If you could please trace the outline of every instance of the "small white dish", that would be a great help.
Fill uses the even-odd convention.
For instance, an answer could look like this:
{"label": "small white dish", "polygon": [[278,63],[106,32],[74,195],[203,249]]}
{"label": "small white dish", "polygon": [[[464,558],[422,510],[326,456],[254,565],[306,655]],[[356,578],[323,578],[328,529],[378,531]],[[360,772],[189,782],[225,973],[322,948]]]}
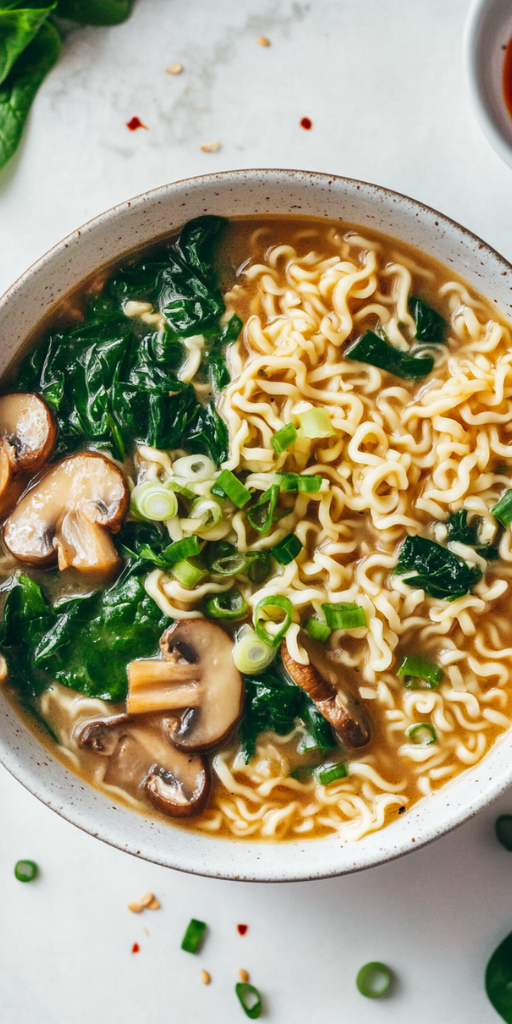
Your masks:
{"label": "small white dish", "polygon": [[464,37],[465,64],[471,100],[479,123],[489,142],[505,162],[512,167],[512,117],[507,109],[503,89],[503,76],[506,46],[512,36],[512,0],[473,0],[467,18]]}

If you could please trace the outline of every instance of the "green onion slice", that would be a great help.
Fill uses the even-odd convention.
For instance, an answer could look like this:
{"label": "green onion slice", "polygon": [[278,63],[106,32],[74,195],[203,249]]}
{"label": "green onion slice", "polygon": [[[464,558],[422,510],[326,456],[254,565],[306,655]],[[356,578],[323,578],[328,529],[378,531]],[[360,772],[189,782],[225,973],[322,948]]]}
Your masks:
{"label": "green onion slice", "polygon": [[170,490],[175,492],[185,499],[190,501],[196,499],[196,494],[184,485],[173,479],[170,479],[165,482],[165,486]]}
{"label": "green onion slice", "polygon": [[491,509],[492,513],[501,525],[508,527],[512,522],[512,490],[507,490],[502,496],[497,504]]}
{"label": "green onion slice", "polygon": [[245,982],[238,982],[235,987],[235,991],[241,1005],[247,1017],[251,1019],[256,1019],[260,1017],[262,1010],[262,1001],[260,992],[256,987]]}
{"label": "green onion slice", "polygon": [[294,443],[298,436],[297,431],[293,423],[289,423],[277,432],[271,439],[271,443],[274,450],[279,455]]}
{"label": "green onion slice", "polygon": [[306,632],[314,639],[321,643],[325,643],[331,634],[331,629],[326,623],[315,617],[310,617],[307,621],[305,625]]}
{"label": "green onion slice", "polygon": [[359,991],[363,996],[370,998],[377,998],[386,994],[391,986],[392,976],[390,969],[385,964],[378,962],[370,962],[363,966],[359,971],[356,978],[356,984]]}
{"label": "green onion slice", "polygon": [[172,543],[167,546],[162,553],[162,556],[169,565],[171,566],[182,560],[199,554],[201,550],[199,540],[195,535]]}
{"label": "green onion slice", "polygon": [[206,617],[215,620],[235,621],[244,617],[248,611],[248,605],[243,596],[239,590],[234,589],[223,593],[212,595],[205,599],[203,603],[203,610]]}
{"label": "green onion slice", "polygon": [[318,475],[312,475],[282,472],[278,472],[276,476],[281,491],[288,492],[315,493],[321,490],[323,478]]}
{"label": "green onion slice", "polygon": [[190,953],[196,953],[203,938],[207,925],[202,921],[195,919],[191,919],[184,936],[181,945],[182,949]]}
{"label": "green onion slice", "polygon": [[512,815],[502,815],[497,818],[495,825],[495,830],[497,838],[501,844],[505,847],[505,849],[512,852]]}
{"label": "green onion slice", "polygon": [[346,762],[338,762],[333,764],[322,766],[317,772],[318,779],[321,784],[325,786],[331,783],[348,777],[348,768]]}
{"label": "green onion slice", "polygon": [[436,742],[437,738],[435,730],[429,723],[419,723],[407,729],[407,735],[412,743],[423,746],[428,746],[433,744]]}
{"label": "green onion slice", "polygon": [[[404,657],[397,671],[397,677],[407,676],[421,679],[430,685],[426,688],[437,688],[440,684],[443,678],[443,670],[441,666],[429,660],[417,655],[410,655]],[[415,688],[412,685],[406,684],[407,688]]]}
{"label": "green onion slice", "polygon": [[299,418],[301,425],[300,433],[302,437],[310,439],[318,439],[333,436],[337,433],[332,426],[330,417],[328,411],[324,408],[313,408],[299,414]]}
{"label": "green onion slice", "polygon": [[176,460],[173,465],[173,472],[191,482],[201,482],[211,479],[216,471],[215,465],[211,459],[203,455],[192,455],[183,457]]}
{"label": "green onion slice", "polygon": [[130,505],[131,511],[146,520],[163,521],[174,517],[178,510],[178,503],[175,493],[165,485],[158,482],[149,481],[136,486],[131,494]]}
{"label": "green onion slice", "polygon": [[399,350],[371,331],[367,331],[345,354],[346,358],[377,367],[403,379],[417,379],[425,376],[430,373],[434,365],[434,359],[429,356],[416,358],[408,353]]}
{"label": "green onion slice", "polygon": [[[255,606],[253,617],[254,627],[259,638],[274,648],[277,648],[287,632],[292,621],[293,608],[289,599],[281,595],[273,595],[262,598]],[[268,610],[273,609],[284,612],[284,619],[282,622],[280,630],[274,635],[268,632],[265,626],[265,622],[268,621],[261,613],[264,609]]]}
{"label": "green onion slice", "polygon": [[197,561],[193,561],[189,558],[185,558],[172,565],[171,570],[172,574],[182,586],[192,589],[208,574],[206,569],[202,564]]}
{"label": "green onion slice", "polygon": [[14,873],[16,878],[21,882],[31,882],[37,877],[38,871],[38,866],[33,860],[20,860],[15,864]]}
{"label": "green onion slice", "polygon": [[213,563],[219,559],[238,553],[235,545],[223,540],[218,541],[208,542],[205,546],[203,553],[208,567],[211,572]]}
{"label": "green onion slice", "polygon": [[296,558],[302,549],[302,544],[295,534],[289,534],[278,543],[271,548],[271,552],[274,558],[282,565],[287,565]]}
{"label": "green onion slice", "polygon": [[202,525],[198,529],[201,531],[207,531],[219,523],[222,518],[222,511],[218,502],[211,498],[205,497],[197,499],[193,504],[190,511],[190,516],[192,519],[201,520]]}
{"label": "green onion slice", "polygon": [[276,655],[276,650],[265,641],[259,638],[253,630],[249,628],[246,631],[242,632],[235,644],[233,651],[233,660],[236,667],[242,674],[248,675],[260,672],[267,667],[274,659]]}
{"label": "green onion slice", "polygon": [[226,496],[237,508],[243,508],[251,498],[251,493],[238,479],[230,470],[222,470],[215,482],[215,493],[219,496]]}
{"label": "green onion slice", "polygon": [[273,484],[265,491],[257,502],[247,513],[247,519],[251,526],[260,533],[267,533],[271,526],[274,518],[274,514],[279,495],[279,484]]}
{"label": "green onion slice", "polygon": [[327,625],[332,629],[350,629],[364,627],[367,625],[365,612],[362,607],[354,603],[325,603],[321,605],[326,619]]}
{"label": "green onion slice", "polygon": [[230,576],[245,573],[248,566],[248,561],[245,555],[236,552],[233,554],[229,554],[217,559],[211,564],[210,569],[211,573],[219,575]]}
{"label": "green onion slice", "polygon": [[251,582],[258,584],[265,582],[269,576],[272,570],[272,560],[269,554],[265,552],[246,552],[246,558],[248,563],[246,573]]}

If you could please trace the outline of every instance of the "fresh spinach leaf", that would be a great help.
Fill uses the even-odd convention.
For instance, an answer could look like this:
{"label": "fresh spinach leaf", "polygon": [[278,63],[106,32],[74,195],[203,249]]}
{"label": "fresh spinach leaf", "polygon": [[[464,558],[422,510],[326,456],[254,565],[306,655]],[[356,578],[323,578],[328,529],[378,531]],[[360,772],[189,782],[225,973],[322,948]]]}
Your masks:
{"label": "fresh spinach leaf", "polygon": [[59,0],[56,12],[59,17],[77,22],[81,24],[87,24],[95,26],[109,26],[119,24],[127,20],[130,15],[134,0]]}
{"label": "fresh spinach leaf", "polygon": [[422,300],[418,298],[411,298],[409,304],[410,311],[416,322],[416,329],[415,338],[425,343],[436,344],[444,344],[446,341],[445,335],[447,323],[436,311],[430,307]]}
{"label": "fresh spinach leaf", "polygon": [[501,942],[492,955],[487,965],[485,979],[486,992],[491,1003],[494,1008],[507,1024],[512,1024],[512,932]]}
{"label": "fresh spinach leaf", "polygon": [[20,141],[24,126],[27,120],[32,102],[42,82],[57,60],[61,47],[60,35],[53,25],[46,21],[18,59],[0,87],[0,169],[5,166],[14,153]]}
{"label": "fresh spinach leaf", "polygon": [[417,536],[408,536],[401,547],[395,573],[402,576],[406,584],[423,589],[430,597],[452,601],[466,593],[483,577],[480,570],[477,566],[470,567],[447,549],[433,541]]}
{"label": "fresh spinach leaf", "polygon": [[228,459],[229,451],[229,441],[227,427],[216,410],[213,401],[206,406],[197,405],[193,416],[183,437],[182,444],[193,454],[209,454],[215,463],[219,465]]}
{"label": "fresh spinach leaf", "polygon": [[6,78],[16,61],[36,35],[55,4],[37,9],[0,9],[0,84]]}
{"label": "fresh spinach leaf", "polygon": [[336,747],[336,742],[329,723],[322,716],[309,696],[294,683],[286,681],[272,668],[259,675],[245,676],[245,710],[240,730],[241,748],[246,764],[254,754],[258,736],[263,731],[270,730],[280,735],[285,735],[293,730],[297,720],[303,721],[314,738],[313,745],[324,751]]}
{"label": "fresh spinach leaf", "polygon": [[345,352],[346,358],[375,366],[400,378],[415,380],[421,378],[430,373],[434,365],[434,359],[429,356],[423,356],[415,357],[394,347],[372,331],[368,331]]}

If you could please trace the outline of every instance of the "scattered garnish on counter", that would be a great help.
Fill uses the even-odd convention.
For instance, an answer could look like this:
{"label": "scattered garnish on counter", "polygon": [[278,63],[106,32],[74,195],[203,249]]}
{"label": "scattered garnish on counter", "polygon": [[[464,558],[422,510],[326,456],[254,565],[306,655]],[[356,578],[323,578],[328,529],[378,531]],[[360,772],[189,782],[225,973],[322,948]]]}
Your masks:
{"label": "scattered garnish on counter", "polygon": [[247,1017],[251,1019],[256,1019],[260,1017],[262,1010],[262,1005],[261,994],[257,988],[245,982],[238,982],[235,987],[236,994]]}
{"label": "scattered garnish on counter", "polygon": [[149,130],[147,126],[136,116],[133,116],[130,121],[126,123],[127,128],[131,131],[135,131],[141,128],[147,130]]}
{"label": "scattered garnish on counter", "polygon": [[140,947],[138,943],[136,942],[134,943],[133,943],[131,952],[134,954],[139,952],[140,951]]}
{"label": "scattered garnish on counter", "polygon": [[306,117],[303,117],[300,122],[300,126],[304,129],[307,130],[311,130],[312,126],[312,122],[310,118]]}
{"label": "scattered garnish on counter", "polygon": [[488,997],[493,1007],[508,1024],[512,1024],[512,932],[503,940],[493,953],[487,965],[485,977],[485,986]]}
{"label": "scattered garnish on counter", "polygon": [[161,904],[154,894],[148,891],[139,901],[128,903],[128,909],[134,913],[141,913],[144,909],[155,910],[160,909]]}
{"label": "scattered garnish on counter", "polygon": [[207,925],[203,922],[192,918],[186,930],[181,946],[183,950],[193,954],[197,952],[202,941]]}
{"label": "scattered garnish on counter", "polygon": [[38,866],[33,860],[19,860],[16,864],[14,870],[15,877],[21,882],[31,882],[38,876]]}
{"label": "scattered garnish on counter", "polygon": [[237,924],[237,929],[240,935],[242,936],[246,934],[248,929],[248,925],[244,924]]}
{"label": "scattered garnish on counter", "polygon": [[258,36],[257,38],[256,36],[256,41],[260,46],[264,47],[268,47],[271,45],[269,39],[263,36]]}
{"label": "scattered garnish on counter", "polygon": [[250,979],[249,973],[246,969],[240,968],[238,972],[239,977],[242,982],[247,983],[248,983]]}
{"label": "scattered garnish on counter", "polygon": [[508,851],[512,851],[512,815],[502,815],[497,818],[495,825],[495,829],[496,835],[499,841]]}
{"label": "scattered garnish on counter", "polygon": [[200,147],[203,152],[214,152],[218,151],[221,147],[221,143],[215,140],[214,141],[204,142]]}
{"label": "scattered garnish on counter", "polygon": [[356,978],[356,984],[359,991],[363,996],[370,998],[377,998],[386,994],[389,990],[392,980],[392,974],[389,968],[384,964],[380,962],[370,962],[362,967],[359,971]]}
{"label": "scattered garnish on counter", "polygon": [[205,970],[201,970],[201,980],[204,985],[209,985],[211,982],[211,977],[209,973]]}
{"label": "scattered garnish on counter", "polygon": [[180,74],[183,70],[183,66],[179,63],[173,63],[166,69],[168,74],[175,75]]}

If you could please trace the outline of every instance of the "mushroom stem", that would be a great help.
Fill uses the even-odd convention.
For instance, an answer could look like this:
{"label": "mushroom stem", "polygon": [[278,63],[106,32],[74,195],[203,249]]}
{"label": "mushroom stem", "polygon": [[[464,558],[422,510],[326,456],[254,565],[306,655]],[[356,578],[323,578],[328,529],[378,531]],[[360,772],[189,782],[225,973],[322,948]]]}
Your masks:
{"label": "mushroom stem", "polygon": [[162,660],[151,659],[131,662],[128,666],[128,682],[129,690],[126,705],[127,714],[138,714],[199,706],[201,697],[197,689],[198,677],[198,668],[193,664],[169,662]]}

